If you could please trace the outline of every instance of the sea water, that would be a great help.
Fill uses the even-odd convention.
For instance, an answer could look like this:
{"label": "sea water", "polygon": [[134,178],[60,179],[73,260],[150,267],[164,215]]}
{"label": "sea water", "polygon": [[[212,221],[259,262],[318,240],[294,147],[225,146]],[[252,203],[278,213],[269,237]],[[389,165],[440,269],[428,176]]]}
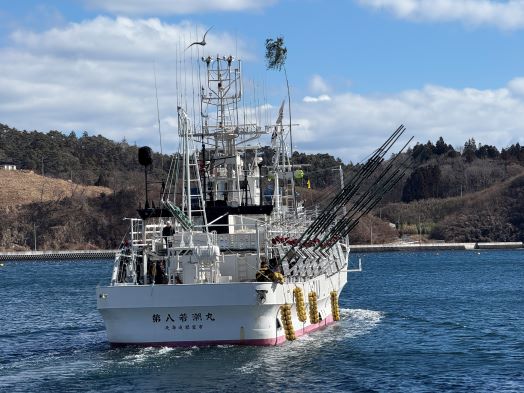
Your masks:
{"label": "sea water", "polygon": [[350,274],[348,284],[340,296],[341,322],[278,347],[244,347],[224,346],[199,348],[135,347],[113,348],[108,344],[102,319],[96,309],[95,286],[109,282],[112,266],[109,260],[70,261],[6,262],[0,270],[0,392],[54,392],[82,391],[105,392],[152,391],[302,392],[389,391],[468,391],[524,391],[524,251],[444,252],[352,254],[352,265],[361,257],[364,272]]}

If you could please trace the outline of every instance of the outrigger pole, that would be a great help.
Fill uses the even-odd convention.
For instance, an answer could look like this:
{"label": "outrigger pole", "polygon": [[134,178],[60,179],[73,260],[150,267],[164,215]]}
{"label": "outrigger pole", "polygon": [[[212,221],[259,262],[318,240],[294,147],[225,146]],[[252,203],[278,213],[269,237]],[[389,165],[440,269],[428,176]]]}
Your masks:
{"label": "outrigger pole", "polygon": [[[368,213],[376,206],[386,193],[394,187],[402,178],[407,170],[406,164],[409,158],[405,158],[401,163],[397,165],[397,159],[410,143],[413,137],[409,140],[380,172],[374,181],[357,197],[365,182],[372,177],[384,161],[385,156],[406,130],[401,124],[383,144],[353,176],[343,188],[323,210],[304,232],[297,241],[295,241],[281,259],[291,261],[297,257],[295,250],[314,246],[313,251],[330,249],[339,239],[344,237],[356,226],[363,215]],[[339,211],[345,209],[346,205],[355,197],[357,198],[341,218],[335,220]]]}

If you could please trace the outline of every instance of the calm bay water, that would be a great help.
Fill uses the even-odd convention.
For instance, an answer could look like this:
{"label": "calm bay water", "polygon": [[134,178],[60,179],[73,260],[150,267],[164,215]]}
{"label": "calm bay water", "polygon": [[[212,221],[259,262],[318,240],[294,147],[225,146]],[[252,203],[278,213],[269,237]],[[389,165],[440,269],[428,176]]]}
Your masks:
{"label": "calm bay water", "polygon": [[0,271],[0,392],[73,391],[240,391],[429,391],[524,391],[524,251],[483,251],[469,252],[354,254],[353,261],[362,256],[364,272],[351,274],[340,299],[342,321],[337,324],[279,347],[238,347],[226,346],[202,348],[111,348],[107,342],[102,320],[96,309],[95,288],[97,283],[108,283],[112,265],[110,261],[6,262]]}

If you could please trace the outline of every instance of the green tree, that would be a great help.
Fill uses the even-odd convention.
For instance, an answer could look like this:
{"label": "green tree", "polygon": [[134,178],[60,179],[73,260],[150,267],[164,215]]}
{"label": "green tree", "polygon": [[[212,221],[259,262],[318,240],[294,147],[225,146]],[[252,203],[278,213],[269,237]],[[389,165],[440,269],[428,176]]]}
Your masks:
{"label": "green tree", "polygon": [[285,69],[285,62],[287,58],[287,49],[284,45],[284,37],[278,37],[275,39],[270,38],[266,39],[266,51],[267,69],[274,69],[280,71],[284,67]]}
{"label": "green tree", "polygon": [[406,182],[403,189],[402,197],[402,201],[406,202],[410,202],[415,200],[431,198],[435,198],[439,196],[439,186],[441,174],[440,167],[436,166],[427,166],[416,168]]}
{"label": "green tree", "polygon": [[477,147],[476,142],[474,138],[470,138],[469,140],[465,142],[464,146],[463,155],[467,162],[471,162],[475,159],[476,155]]}
{"label": "green tree", "polygon": [[[283,67],[286,82],[288,99],[289,126],[291,159],[291,171],[294,172],[293,163],[293,145],[292,132],[291,109],[291,103],[289,82],[285,65],[285,62],[287,58],[287,49],[284,44],[284,37],[277,37],[276,39],[266,38],[266,53],[267,69],[274,69],[280,71]],[[294,201],[294,206],[296,207],[296,196],[294,179],[292,175],[291,179],[292,193]],[[294,212],[297,214],[296,208]]]}
{"label": "green tree", "polygon": [[454,151],[453,147],[450,145],[446,144],[444,140],[441,136],[437,142],[436,141],[434,152],[438,155],[442,155],[447,154]]}

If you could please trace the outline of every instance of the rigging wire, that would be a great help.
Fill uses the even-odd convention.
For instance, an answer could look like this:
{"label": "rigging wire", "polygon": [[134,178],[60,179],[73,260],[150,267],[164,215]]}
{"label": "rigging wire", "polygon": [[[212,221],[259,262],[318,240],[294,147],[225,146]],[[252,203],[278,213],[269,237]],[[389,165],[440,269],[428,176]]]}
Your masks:
{"label": "rigging wire", "polygon": [[160,148],[161,158],[161,162],[162,174],[164,170],[164,159],[162,141],[161,124],[160,120],[159,107],[158,93],[157,84],[156,65],[156,61],[154,64],[154,72],[155,92],[156,102],[157,116],[158,128],[159,136]]}
{"label": "rigging wire", "polygon": [[[193,126],[196,130],[197,125],[196,110],[195,96],[195,92],[194,73],[195,75],[194,66],[195,66],[193,62],[192,55],[190,59],[191,69],[191,78],[192,100],[192,108],[193,122]],[[196,25],[195,27],[195,33],[198,38],[198,31]],[[200,46],[201,45],[197,45],[197,57],[198,55],[198,46]],[[193,52],[193,48],[191,48],[191,55]],[[192,42],[191,38],[189,42]]]}

